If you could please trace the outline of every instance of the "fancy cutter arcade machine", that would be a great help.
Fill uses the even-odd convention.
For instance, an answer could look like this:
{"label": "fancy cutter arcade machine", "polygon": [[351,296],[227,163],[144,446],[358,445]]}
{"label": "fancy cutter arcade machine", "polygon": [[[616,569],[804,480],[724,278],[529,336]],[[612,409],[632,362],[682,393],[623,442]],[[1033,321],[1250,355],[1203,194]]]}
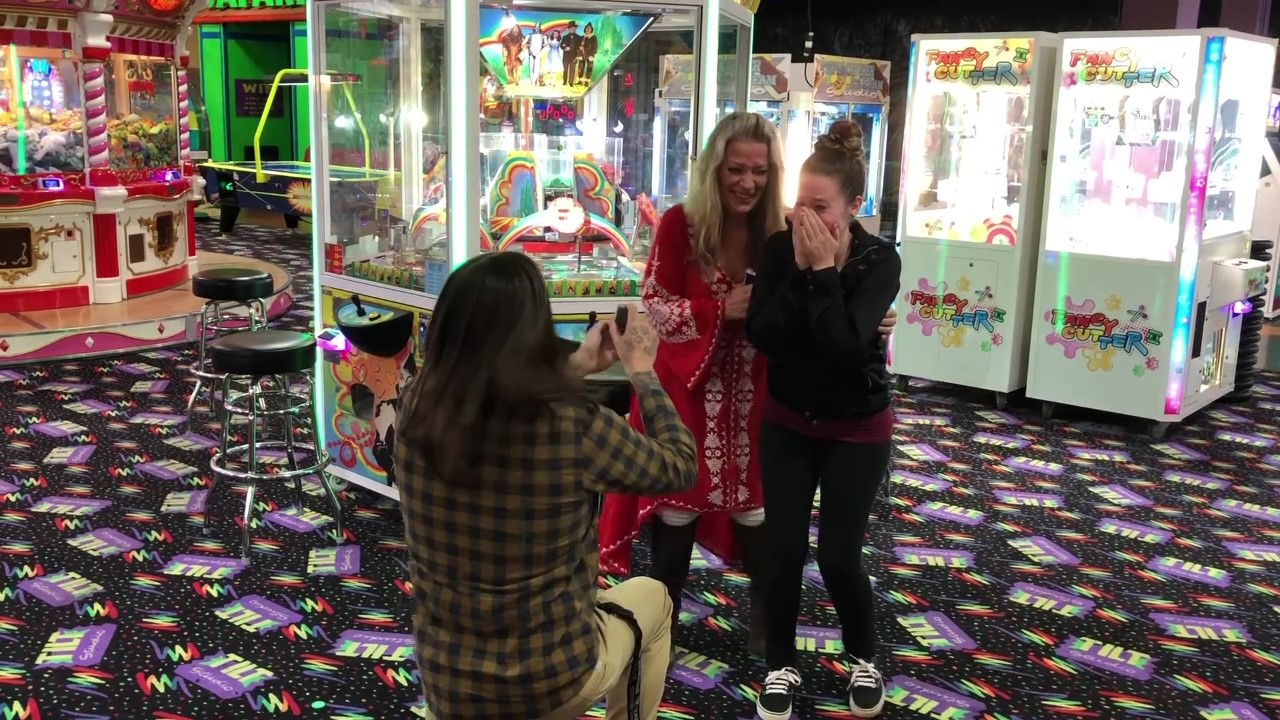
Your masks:
{"label": "fancy cutter arcade machine", "polygon": [[0,310],[30,311],[115,302],[181,285],[195,269],[193,179],[189,156],[184,45],[195,0],[80,0],[44,5],[16,0],[1,0],[6,12],[0,15]]}
{"label": "fancy cutter arcade machine", "polygon": [[1038,257],[1044,181],[1043,157],[1047,149],[1053,88],[1057,81],[1058,39],[1047,33],[1014,35],[956,36],[915,36],[912,43],[898,233],[902,263],[902,290],[896,304],[905,321],[891,339],[890,363],[903,391],[912,377],[994,391],[997,407],[1004,408],[1008,393],[1025,387],[1028,360],[1027,345],[1035,267]]}
{"label": "fancy cutter arcade machine", "polygon": [[1037,275],[1027,395],[1043,402],[1046,417],[1058,403],[1150,419],[1154,436],[1233,389],[1242,316],[1250,310],[1247,299],[1264,293],[1266,265],[1247,259],[1277,41],[1218,29],[1063,35],[1045,200],[1044,243]]}
{"label": "fancy cutter arcade machine", "polygon": [[[694,153],[716,123],[717,61],[722,44],[748,49],[753,15],[740,4],[715,0],[666,0],[659,2],[560,0],[485,5],[471,0],[317,0],[308,6],[314,223],[317,251],[320,422],[336,475],[389,495],[396,495],[392,464],[398,397],[415,373],[429,315],[451,269],[482,252],[512,251],[530,254],[543,269],[559,335],[568,340],[580,339],[592,314],[612,313],[619,303],[638,298],[648,239],[660,218],[650,162],[660,151],[648,112],[622,113],[617,109],[641,107],[657,88],[658,57],[676,47],[688,47],[695,59],[692,109],[676,129],[690,137],[684,154]],[[339,192],[330,180],[335,170],[352,167],[380,176],[364,193]],[[746,105],[751,55],[744,51],[728,69],[737,108]],[[613,71],[621,61],[636,69],[628,79]]]}

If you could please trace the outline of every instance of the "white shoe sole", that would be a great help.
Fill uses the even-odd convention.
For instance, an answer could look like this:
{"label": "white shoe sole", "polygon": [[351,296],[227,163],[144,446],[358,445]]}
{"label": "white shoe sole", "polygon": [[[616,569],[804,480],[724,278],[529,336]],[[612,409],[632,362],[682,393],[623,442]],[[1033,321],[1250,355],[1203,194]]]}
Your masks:
{"label": "white shoe sole", "polygon": [[879,704],[873,708],[864,710],[851,707],[851,714],[856,718],[875,718],[881,715],[883,711],[885,703],[883,697]]}
{"label": "white shoe sole", "polygon": [[789,720],[792,716],[792,711],[789,711],[785,714],[774,713],[766,710],[757,705],[757,717],[761,720]]}

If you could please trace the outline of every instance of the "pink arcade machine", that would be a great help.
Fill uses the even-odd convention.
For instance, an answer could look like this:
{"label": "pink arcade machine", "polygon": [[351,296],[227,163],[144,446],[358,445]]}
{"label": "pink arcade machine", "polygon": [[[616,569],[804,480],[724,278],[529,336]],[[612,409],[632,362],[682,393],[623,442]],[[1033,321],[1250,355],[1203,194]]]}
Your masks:
{"label": "pink arcade machine", "polygon": [[28,0],[0,0],[0,104],[0,312],[26,312],[115,302],[175,287],[187,281],[195,266],[193,214],[197,188],[189,153],[185,38],[198,0],[78,0],[34,5]]}

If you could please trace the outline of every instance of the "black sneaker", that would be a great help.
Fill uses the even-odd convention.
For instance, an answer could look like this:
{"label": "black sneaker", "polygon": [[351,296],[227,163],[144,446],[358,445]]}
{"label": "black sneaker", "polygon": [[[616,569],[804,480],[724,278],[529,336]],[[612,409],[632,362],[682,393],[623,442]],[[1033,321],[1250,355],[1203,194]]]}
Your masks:
{"label": "black sneaker", "polygon": [[852,667],[848,690],[850,707],[853,716],[857,718],[875,718],[881,714],[885,701],[884,683],[881,674],[873,664],[858,660]]}
{"label": "black sneaker", "polygon": [[757,700],[757,715],[762,720],[788,720],[792,712],[792,703],[794,691],[801,683],[801,677],[794,668],[788,667],[769,672]]}

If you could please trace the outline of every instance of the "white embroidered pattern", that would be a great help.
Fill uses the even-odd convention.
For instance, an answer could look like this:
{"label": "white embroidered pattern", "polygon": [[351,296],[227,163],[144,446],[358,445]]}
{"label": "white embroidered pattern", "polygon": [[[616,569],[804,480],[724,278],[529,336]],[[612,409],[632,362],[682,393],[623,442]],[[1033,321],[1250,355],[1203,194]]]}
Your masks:
{"label": "white embroidered pattern", "polygon": [[[756,352],[741,332],[730,334],[724,330],[723,303],[719,303],[712,342],[698,369],[690,379],[690,387],[703,380],[705,430],[702,446],[703,461],[708,471],[709,489],[706,506],[700,503],[696,506],[672,499],[665,500],[663,505],[695,512],[707,510],[740,511],[753,509],[749,477],[752,450],[750,440],[751,412],[755,399],[752,373]],[[649,266],[643,289],[643,303],[661,341],[674,344],[702,339],[694,319],[692,301],[670,291],[657,280],[661,259],[655,244],[649,262]],[[712,299],[723,300],[734,287],[734,283],[717,267],[714,277],[708,284]],[[726,468],[731,465],[737,470],[726,478]],[[692,226],[688,232],[692,243]],[[632,534],[622,542],[630,542]],[[613,550],[619,543],[605,550]]]}
{"label": "white embroidered pattern", "polygon": [[748,472],[752,453],[750,438],[751,412],[755,402],[753,377],[753,371],[756,352],[754,347],[743,337],[738,339],[736,356],[739,362],[736,374],[733,411],[734,457],[738,472],[738,495],[736,499],[738,503],[746,503],[750,496]]}
{"label": "white embroidered pattern", "polygon": [[643,303],[657,335],[662,342],[677,344],[695,340],[699,338],[692,311],[692,303],[687,299],[670,292],[658,282],[657,278],[660,265],[659,244],[655,244],[650,257],[648,271],[643,288]]}

